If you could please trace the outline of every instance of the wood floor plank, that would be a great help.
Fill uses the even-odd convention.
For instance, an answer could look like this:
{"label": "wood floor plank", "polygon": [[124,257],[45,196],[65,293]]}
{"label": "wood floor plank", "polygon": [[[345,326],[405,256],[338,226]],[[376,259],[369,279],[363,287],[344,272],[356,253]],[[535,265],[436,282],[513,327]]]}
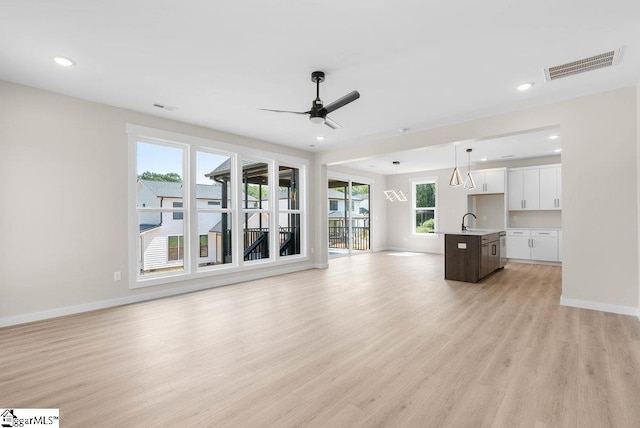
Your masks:
{"label": "wood floor plank", "polygon": [[562,267],[512,263],[477,284],[444,280],[442,255],[384,252],[332,260],[328,270],[310,270],[167,298],[0,329],[0,404],[17,407],[58,407],[64,426],[75,427],[124,425],[217,427],[258,426],[368,427],[373,426],[511,427],[518,426],[545,427],[640,426],[640,320],[632,317],[560,306]]}

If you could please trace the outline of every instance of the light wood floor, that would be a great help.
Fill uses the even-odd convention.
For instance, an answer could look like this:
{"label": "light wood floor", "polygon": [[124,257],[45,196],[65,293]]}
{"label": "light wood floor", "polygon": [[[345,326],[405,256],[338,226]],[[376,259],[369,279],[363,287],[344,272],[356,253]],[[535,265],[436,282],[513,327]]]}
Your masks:
{"label": "light wood floor", "polygon": [[329,269],[302,272],[150,302],[0,329],[0,406],[60,408],[62,427],[118,426],[302,426],[517,427],[640,427],[640,321],[636,318],[559,306],[561,268],[513,263],[478,285],[443,280],[443,258],[435,255],[398,256],[388,252],[331,260]]}

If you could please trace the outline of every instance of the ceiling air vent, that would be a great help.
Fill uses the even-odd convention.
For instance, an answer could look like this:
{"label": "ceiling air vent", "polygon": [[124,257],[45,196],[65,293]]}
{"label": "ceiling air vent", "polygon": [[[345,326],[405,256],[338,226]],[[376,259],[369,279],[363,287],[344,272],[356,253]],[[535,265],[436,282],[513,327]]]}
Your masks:
{"label": "ceiling air vent", "polygon": [[590,57],[568,63],[550,67],[544,69],[546,81],[550,81],[577,74],[582,73],[601,68],[609,67],[618,63],[621,49],[616,49],[611,51]]}

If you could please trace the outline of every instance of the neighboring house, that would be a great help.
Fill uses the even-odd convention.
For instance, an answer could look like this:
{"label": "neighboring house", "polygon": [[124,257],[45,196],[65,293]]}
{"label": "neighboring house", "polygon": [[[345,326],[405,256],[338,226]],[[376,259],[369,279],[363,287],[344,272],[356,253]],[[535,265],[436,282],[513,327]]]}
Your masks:
{"label": "neighboring house", "polygon": [[[140,213],[140,268],[142,272],[179,267],[183,265],[184,246],[182,212],[165,212],[161,213]],[[138,180],[137,187],[137,202],[140,207],[156,208],[167,207],[177,208],[182,207],[182,183],[145,180]],[[198,262],[200,266],[222,263],[220,213],[199,213],[198,218],[198,232],[200,243]],[[221,208],[221,186],[216,184],[212,185],[196,184],[197,208]]]}
{"label": "neighboring house", "polygon": [[328,192],[329,208],[328,213],[329,227],[346,227],[349,214],[350,215],[353,227],[369,227],[369,198],[368,194],[356,195],[352,195],[351,200],[351,206],[346,209],[348,202],[345,198],[345,193],[329,188]]}

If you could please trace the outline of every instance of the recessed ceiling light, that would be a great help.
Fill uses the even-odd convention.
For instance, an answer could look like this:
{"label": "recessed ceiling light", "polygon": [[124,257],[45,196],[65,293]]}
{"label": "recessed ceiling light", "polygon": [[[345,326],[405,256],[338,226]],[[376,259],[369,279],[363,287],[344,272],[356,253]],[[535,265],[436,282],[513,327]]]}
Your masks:
{"label": "recessed ceiling light", "polygon": [[400,128],[397,130],[401,133],[405,133],[411,130],[411,128]]}
{"label": "recessed ceiling light", "polygon": [[484,158],[479,159],[484,162],[488,160],[488,158],[484,157]]}
{"label": "recessed ceiling light", "polygon": [[369,165],[370,168],[375,168],[375,165]]}
{"label": "recessed ceiling light", "polygon": [[75,62],[72,60],[68,58],[59,56],[60,57],[55,57],[54,60],[58,65],[65,67],[69,67],[75,65]]}
{"label": "recessed ceiling light", "polygon": [[326,138],[323,136],[317,136],[316,139],[318,141],[322,141]]}
{"label": "recessed ceiling light", "polygon": [[552,135],[549,138],[549,139],[554,140],[558,139],[559,137],[559,135],[554,135],[556,134]]}
{"label": "recessed ceiling light", "polygon": [[517,85],[517,90],[520,91],[526,91],[530,89],[534,84],[535,83],[529,82],[525,82],[527,83],[523,83],[518,86]]}
{"label": "recessed ceiling light", "polygon": [[559,148],[557,149],[555,149],[554,152],[559,153],[563,150]]}
{"label": "recessed ceiling light", "polygon": [[504,155],[500,157],[502,158],[511,158],[515,156],[516,155],[511,154],[513,155]]}

